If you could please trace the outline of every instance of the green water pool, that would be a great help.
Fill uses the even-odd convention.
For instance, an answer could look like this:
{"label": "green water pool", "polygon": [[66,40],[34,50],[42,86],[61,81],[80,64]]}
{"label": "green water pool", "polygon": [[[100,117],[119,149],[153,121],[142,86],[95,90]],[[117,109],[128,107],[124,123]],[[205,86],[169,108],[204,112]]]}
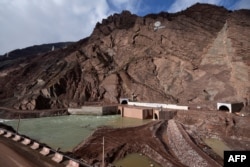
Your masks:
{"label": "green water pool", "polygon": [[160,165],[152,161],[152,160],[145,156],[140,154],[134,153],[132,154],[130,154],[125,157],[124,158],[117,161],[113,163],[115,166],[120,167],[120,166],[123,167],[161,167]]}
{"label": "green water pool", "polygon": [[205,141],[204,142],[210,147],[211,147],[212,150],[222,158],[224,158],[224,151],[229,151],[232,149],[230,148],[222,141],[218,139],[212,138],[207,138],[203,140]]}
{"label": "green water pool", "polygon": [[[123,118],[118,115],[112,116],[89,116],[71,115],[69,116],[47,117],[41,118],[25,119],[21,119],[19,127],[19,133],[26,135],[32,138],[37,140],[42,143],[45,143],[55,149],[59,148],[63,151],[70,151],[77,145],[82,141],[88,137],[97,127],[104,126],[121,127],[136,126],[144,124],[152,120],[144,120],[129,118]],[[4,121],[4,123],[11,126],[16,129],[18,124],[18,120],[7,120],[9,121]]]}

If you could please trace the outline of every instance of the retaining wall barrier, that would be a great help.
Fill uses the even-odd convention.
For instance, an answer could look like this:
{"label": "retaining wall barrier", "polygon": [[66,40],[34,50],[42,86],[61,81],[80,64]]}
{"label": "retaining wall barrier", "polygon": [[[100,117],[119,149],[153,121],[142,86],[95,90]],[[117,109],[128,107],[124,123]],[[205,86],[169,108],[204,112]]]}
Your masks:
{"label": "retaining wall barrier", "polygon": [[2,135],[6,132],[4,130],[0,129],[0,135]]}
{"label": "retaining wall barrier", "polygon": [[31,142],[31,140],[27,138],[24,138],[24,139],[21,143],[25,145],[29,145]]}
{"label": "retaining wall barrier", "polygon": [[158,103],[151,103],[135,102],[128,102],[128,105],[135,106],[150,107],[159,108],[163,107],[162,108],[172,109],[181,110],[187,110],[190,108],[187,106],[182,106],[174,104],[170,104]]}
{"label": "retaining wall barrier", "polygon": [[63,155],[57,152],[56,152],[53,158],[51,159],[54,161],[58,163],[62,162],[63,160],[64,155],[63,157]]}
{"label": "retaining wall barrier", "polygon": [[[65,159],[65,160],[69,161],[69,164],[68,162],[67,167],[77,167],[81,166],[88,167],[92,167],[92,166],[84,162],[81,162],[76,159],[69,157],[69,156],[58,153],[56,151],[45,146],[44,146],[40,152],[40,154],[44,155],[45,156],[49,155],[51,152],[55,153],[55,154],[52,159],[53,160],[56,162],[60,163],[61,162]],[[34,143],[29,147],[31,148],[38,151],[37,149],[40,148],[41,144],[38,142],[33,142],[32,140],[25,137],[21,135],[14,133],[11,132],[5,129],[0,128],[0,135],[6,134],[4,136],[7,138],[11,138],[14,134],[15,136],[15,137],[11,139],[14,140],[20,141],[21,139],[25,139],[20,143],[22,143],[27,146],[28,145],[32,142]]]}
{"label": "retaining wall barrier", "polygon": [[49,154],[50,153],[50,149],[47,147],[43,147],[43,148],[40,152],[41,154],[45,156]]}
{"label": "retaining wall barrier", "polygon": [[34,142],[32,146],[31,144],[31,148],[34,150],[38,149],[40,146],[40,144],[36,142]]}
{"label": "retaining wall barrier", "polygon": [[71,160],[69,160],[69,162],[67,166],[65,167],[79,167],[80,166],[78,162]]}
{"label": "retaining wall barrier", "polygon": [[16,141],[20,141],[21,140],[21,136],[19,135],[15,135],[14,139],[13,137],[12,140]]}
{"label": "retaining wall barrier", "polygon": [[7,131],[7,132],[4,136],[4,137],[9,138],[12,136],[12,133]]}

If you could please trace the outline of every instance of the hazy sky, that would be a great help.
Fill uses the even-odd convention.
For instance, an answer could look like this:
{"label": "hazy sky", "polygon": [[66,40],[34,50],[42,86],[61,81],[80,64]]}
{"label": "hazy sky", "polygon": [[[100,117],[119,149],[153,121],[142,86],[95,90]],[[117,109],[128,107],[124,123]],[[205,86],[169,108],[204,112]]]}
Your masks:
{"label": "hazy sky", "polygon": [[173,13],[187,8],[188,7],[197,2],[214,4],[226,7],[226,8],[231,10],[242,9],[250,9],[250,0],[0,0],[0,55],[12,50],[40,44],[67,41],[77,41],[90,35],[96,23],[104,18],[114,13],[119,13],[123,10],[129,10],[133,13],[142,16],[151,13],[157,13],[164,11]]}

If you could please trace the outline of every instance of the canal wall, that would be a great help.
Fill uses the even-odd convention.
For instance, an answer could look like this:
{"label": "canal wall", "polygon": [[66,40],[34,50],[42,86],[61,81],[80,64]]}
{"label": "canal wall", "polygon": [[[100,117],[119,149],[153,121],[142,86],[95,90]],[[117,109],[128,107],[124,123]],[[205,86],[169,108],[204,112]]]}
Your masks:
{"label": "canal wall", "polygon": [[136,102],[132,102],[128,101],[128,105],[133,106],[149,107],[160,108],[172,109],[179,110],[188,110],[189,108],[189,106],[183,106],[172,104],[156,103],[152,103]]}
{"label": "canal wall", "polygon": [[72,115],[113,115],[118,114],[118,106],[116,105],[112,106],[83,106],[80,108],[68,108],[68,112]]}
{"label": "canal wall", "polygon": [[38,151],[41,155],[51,157],[52,160],[58,163],[64,164],[67,167],[80,167],[78,166],[87,167],[92,167],[92,166],[86,163],[73,158],[68,156],[63,153],[53,149],[49,147],[44,144],[39,143],[39,142],[21,135],[14,132],[12,132],[2,128],[0,128],[0,136],[4,137],[7,139],[12,140],[15,142],[19,142],[19,143],[28,147],[31,149]]}

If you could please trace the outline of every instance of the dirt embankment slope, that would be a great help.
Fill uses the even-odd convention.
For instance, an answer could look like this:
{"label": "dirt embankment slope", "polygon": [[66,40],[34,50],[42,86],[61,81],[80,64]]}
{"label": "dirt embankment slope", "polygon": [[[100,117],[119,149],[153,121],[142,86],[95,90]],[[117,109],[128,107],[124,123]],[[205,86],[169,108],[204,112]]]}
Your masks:
{"label": "dirt embankment slope", "polygon": [[88,161],[91,165],[102,160],[102,139],[105,138],[105,159],[106,163],[111,163],[118,159],[122,158],[126,155],[134,152],[144,154],[157,162],[163,166],[189,166],[195,164],[199,166],[223,166],[223,159],[218,155],[208,146],[204,143],[203,139],[208,138],[214,138],[222,141],[233,150],[250,150],[250,127],[249,125],[250,117],[240,117],[233,114],[216,111],[179,111],[175,117],[169,121],[155,121],[145,125],[137,127],[122,128],[116,129],[106,127],[96,130],[88,139],[84,141],[73,150],[73,154]]}
{"label": "dirt embankment slope", "polygon": [[183,166],[182,164],[174,160],[170,152],[167,152],[165,146],[157,136],[158,136],[162,133],[161,128],[165,128],[167,123],[159,121],[136,127],[132,127],[119,129],[105,128],[101,128],[96,131],[93,135],[74,149],[73,153],[77,156],[89,161],[92,164],[98,161],[101,161],[102,154],[102,138],[105,137],[105,156],[106,162],[110,163],[120,158],[121,158],[130,153],[136,152],[145,154],[153,159],[157,162],[161,162],[161,164],[165,164],[168,166]]}

